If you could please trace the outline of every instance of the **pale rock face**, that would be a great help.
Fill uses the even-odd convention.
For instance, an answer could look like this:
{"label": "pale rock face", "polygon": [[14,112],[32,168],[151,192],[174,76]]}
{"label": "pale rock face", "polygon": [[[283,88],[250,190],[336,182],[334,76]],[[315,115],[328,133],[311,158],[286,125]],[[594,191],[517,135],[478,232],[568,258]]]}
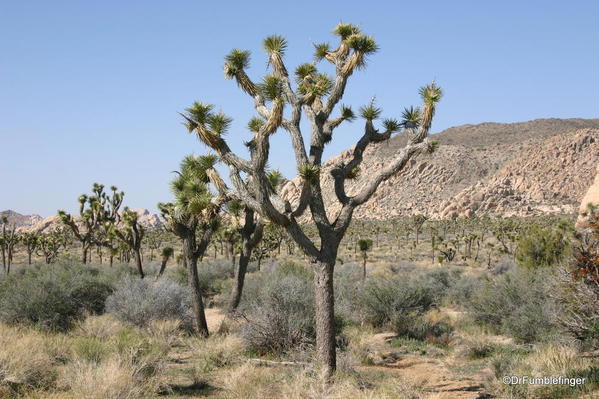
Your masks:
{"label": "pale rock face", "polygon": [[[595,206],[599,206],[599,165],[598,163],[596,173],[594,181],[589,188],[582,200],[580,205],[579,212],[582,213],[588,211],[588,205],[591,204]],[[585,226],[586,218],[580,215],[577,220],[576,224],[577,228],[584,228]]]}

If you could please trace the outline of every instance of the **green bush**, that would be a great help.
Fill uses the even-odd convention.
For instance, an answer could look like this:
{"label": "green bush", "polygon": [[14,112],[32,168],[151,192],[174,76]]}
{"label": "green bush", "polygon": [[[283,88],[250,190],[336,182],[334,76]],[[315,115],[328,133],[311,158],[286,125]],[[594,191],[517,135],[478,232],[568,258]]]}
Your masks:
{"label": "green bush", "polygon": [[559,313],[558,305],[550,294],[555,291],[553,276],[540,272],[518,269],[508,273],[486,279],[467,303],[467,309],[474,320],[479,323],[488,326],[496,332],[510,335],[520,342],[528,343],[545,340],[554,336],[558,331],[558,324],[557,317]]}
{"label": "green bush", "polygon": [[539,228],[535,229],[530,229],[520,237],[516,251],[516,260],[520,266],[533,269],[551,266],[563,259],[568,250],[568,245],[563,232],[559,230],[546,228]]}
{"label": "green bush", "polygon": [[54,265],[50,267],[46,266],[35,265],[21,268],[18,272],[4,279],[0,284],[0,319],[11,324],[17,323],[35,325],[43,329],[50,330],[65,331],[71,328],[74,322],[81,319],[88,314],[99,314],[103,312],[105,300],[111,293],[113,289],[111,279],[92,266],[70,265]]}
{"label": "green bush", "polygon": [[[225,281],[232,277],[233,267],[230,260],[224,260],[222,259],[216,260],[205,258],[206,259],[198,264],[198,276],[202,293],[206,296],[222,293],[226,286]],[[186,286],[187,284],[187,271],[183,266],[178,266],[170,269],[167,273],[167,277],[175,281],[181,285]]]}
{"label": "green bush", "polygon": [[147,327],[152,320],[179,320],[183,328],[191,329],[191,304],[187,289],[176,282],[166,278],[156,280],[150,279],[141,279],[132,277],[123,280],[106,300],[106,312],[112,314],[120,320],[141,327]]}
{"label": "green bush", "polygon": [[375,327],[379,327],[401,323],[403,316],[410,314],[421,315],[439,303],[440,295],[435,289],[439,289],[435,280],[418,277],[414,278],[398,277],[389,278],[379,277],[372,277],[367,281],[365,286],[357,296],[360,310],[365,321]]}
{"label": "green bush", "polygon": [[247,344],[249,350],[259,354],[278,354],[312,344],[315,338],[314,319],[314,299],[312,287],[312,273],[310,269],[291,263],[286,263],[277,267],[272,271],[248,275],[244,291],[244,296],[238,310],[244,321],[240,327],[241,336]]}

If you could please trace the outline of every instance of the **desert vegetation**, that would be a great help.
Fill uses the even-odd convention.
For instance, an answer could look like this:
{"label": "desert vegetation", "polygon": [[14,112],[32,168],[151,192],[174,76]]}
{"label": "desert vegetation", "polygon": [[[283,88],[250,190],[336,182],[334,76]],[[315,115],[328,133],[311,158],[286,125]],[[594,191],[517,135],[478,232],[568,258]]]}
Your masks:
{"label": "desert vegetation", "polygon": [[[81,262],[78,241],[66,239],[53,263],[47,265],[43,253],[34,252],[30,266],[26,242],[17,242],[11,271],[0,278],[0,323],[2,335],[0,387],[6,397],[150,397],[159,396],[245,398],[282,397],[407,397],[494,397],[561,398],[593,397],[599,386],[597,362],[597,246],[599,222],[583,233],[575,232],[571,216],[518,219],[483,219],[426,220],[417,235],[411,218],[389,221],[357,221],[350,228],[340,248],[334,280],[337,370],[328,381],[314,362],[316,342],[314,270],[298,250],[289,251],[284,239],[278,240],[282,249],[273,244],[260,262],[250,255],[239,305],[231,312],[231,295],[238,283],[238,266],[227,250],[208,251],[195,265],[208,336],[197,329],[194,286],[189,284],[190,271],[184,255],[171,264],[163,263],[185,252],[181,238],[168,230],[160,230],[162,247],[153,249],[162,255],[144,262],[145,278],[140,278],[134,257],[128,262]],[[585,379],[585,385],[565,386],[505,385],[501,379],[507,375],[554,375]],[[237,223],[223,215],[218,228]],[[140,257],[148,260],[151,249],[143,244]],[[232,249],[237,261],[243,249],[238,244]],[[451,260],[441,253],[449,249],[456,251]],[[306,225],[307,234],[318,234],[314,229]],[[439,256],[430,256],[434,246]]]}

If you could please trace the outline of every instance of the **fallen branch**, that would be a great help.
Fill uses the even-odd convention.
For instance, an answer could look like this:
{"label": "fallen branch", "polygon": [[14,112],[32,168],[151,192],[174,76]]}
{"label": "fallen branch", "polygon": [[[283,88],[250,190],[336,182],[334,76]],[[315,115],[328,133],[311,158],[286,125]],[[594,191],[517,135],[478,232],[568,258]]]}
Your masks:
{"label": "fallen branch", "polygon": [[312,364],[306,362],[286,361],[276,361],[263,359],[253,358],[246,360],[250,363],[269,366],[297,366],[304,367],[309,366]]}

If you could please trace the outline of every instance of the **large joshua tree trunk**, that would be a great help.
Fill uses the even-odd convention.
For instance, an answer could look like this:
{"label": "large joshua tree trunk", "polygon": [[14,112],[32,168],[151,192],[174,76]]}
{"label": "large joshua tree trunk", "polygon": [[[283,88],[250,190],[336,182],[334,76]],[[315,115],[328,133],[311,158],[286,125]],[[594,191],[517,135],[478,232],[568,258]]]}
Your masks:
{"label": "large joshua tree trunk", "polygon": [[142,261],[142,257],[139,249],[135,249],[134,251],[137,269],[141,279],[143,279],[145,276],[143,269]]}
{"label": "large joshua tree trunk", "polygon": [[199,256],[196,250],[195,237],[191,235],[184,239],[184,255],[187,267],[188,275],[188,286],[190,291],[193,314],[193,326],[195,331],[202,336],[207,337],[209,334],[205,313],[197,266]]}
{"label": "large joshua tree trunk", "polygon": [[336,349],[334,317],[334,296],[333,279],[335,260],[319,260],[315,266],[314,282],[315,302],[316,326],[316,344],[318,361],[321,365],[325,365],[329,374],[333,372],[336,368]]}
{"label": "large joshua tree trunk", "polygon": [[82,246],[82,263],[85,264],[87,263],[88,257],[89,246],[85,243],[83,243]]}

